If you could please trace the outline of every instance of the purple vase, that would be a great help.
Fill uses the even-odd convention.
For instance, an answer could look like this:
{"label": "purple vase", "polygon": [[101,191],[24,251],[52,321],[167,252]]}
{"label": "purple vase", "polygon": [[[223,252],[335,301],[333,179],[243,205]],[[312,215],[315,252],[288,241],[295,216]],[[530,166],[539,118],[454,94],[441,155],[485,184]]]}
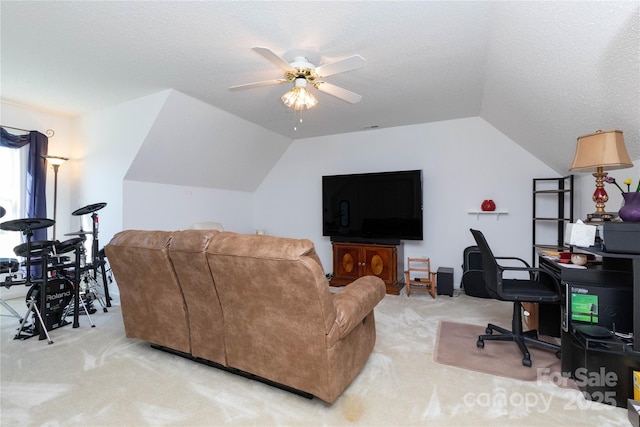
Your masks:
{"label": "purple vase", "polygon": [[640,192],[627,192],[622,194],[624,201],[623,205],[619,211],[619,215],[622,220],[626,222],[640,222]]}

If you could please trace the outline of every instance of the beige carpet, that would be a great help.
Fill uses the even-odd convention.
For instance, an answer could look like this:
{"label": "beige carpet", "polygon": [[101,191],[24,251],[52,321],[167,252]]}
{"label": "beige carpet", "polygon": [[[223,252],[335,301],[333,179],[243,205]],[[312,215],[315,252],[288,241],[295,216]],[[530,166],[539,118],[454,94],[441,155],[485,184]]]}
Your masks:
{"label": "beige carpet", "polygon": [[478,336],[485,333],[485,326],[445,321],[440,321],[434,359],[439,363],[494,375],[526,381],[536,381],[543,375],[548,376],[561,374],[561,364],[554,352],[547,351],[530,346],[528,348],[531,356],[532,366],[526,367],[522,365],[522,354],[516,344],[511,342],[485,341],[485,348],[478,348],[476,344]]}
{"label": "beige carpet", "polygon": [[[107,314],[99,310],[93,317],[96,327],[91,329],[86,319],[81,319],[80,328],[63,327],[52,331],[53,345],[33,338],[23,341],[13,340],[18,319],[2,317],[0,333],[0,423],[1,427],[50,426],[426,426],[629,426],[626,409],[585,401],[581,394],[545,381],[520,381],[437,363],[434,359],[439,322],[445,320],[480,325],[487,323],[510,324],[512,304],[464,296],[439,296],[434,300],[426,294],[386,296],[376,309],[377,343],[364,369],[332,406],[317,399],[309,400],[273,387],[153,349],[146,343],[125,338],[116,287],[112,286],[113,306]],[[10,301],[21,312],[25,312],[24,299]],[[149,304],[162,295],[149,295]]]}

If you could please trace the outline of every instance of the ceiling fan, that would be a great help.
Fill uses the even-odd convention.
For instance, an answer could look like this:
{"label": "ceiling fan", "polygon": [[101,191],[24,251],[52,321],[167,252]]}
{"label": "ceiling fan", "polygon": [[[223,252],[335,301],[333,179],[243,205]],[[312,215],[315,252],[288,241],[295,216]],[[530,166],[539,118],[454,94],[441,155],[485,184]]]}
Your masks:
{"label": "ceiling fan", "polygon": [[366,60],[358,54],[330,63],[316,67],[304,57],[297,57],[290,64],[267,47],[252,47],[255,51],[270,61],[283,71],[284,78],[257,82],[229,87],[231,90],[244,89],[268,85],[286,83],[293,83],[293,88],[282,96],[282,100],[287,106],[297,110],[308,109],[316,105],[317,101],[311,92],[306,89],[309,85],[321,91],[350,103],[358,103],[363,96],[322,80],[326,77],[343,72],[350,71],[364,66]]}

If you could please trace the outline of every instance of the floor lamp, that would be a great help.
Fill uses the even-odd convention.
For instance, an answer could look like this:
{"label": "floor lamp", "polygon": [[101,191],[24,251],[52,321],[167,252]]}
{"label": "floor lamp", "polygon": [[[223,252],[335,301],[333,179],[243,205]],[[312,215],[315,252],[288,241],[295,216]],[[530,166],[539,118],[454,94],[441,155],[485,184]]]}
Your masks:
{"label": "floor lamp", "polygon": [[58,172],[59,166],[69,159],[64,157],[58,156],[47,156],[43,157],[52,165],[54,172],[54,197],[53,218],[54,222],[53,229],[53,240],[56,241],[56,225],[55,220],[56,222],[57,200],[57,182]]}

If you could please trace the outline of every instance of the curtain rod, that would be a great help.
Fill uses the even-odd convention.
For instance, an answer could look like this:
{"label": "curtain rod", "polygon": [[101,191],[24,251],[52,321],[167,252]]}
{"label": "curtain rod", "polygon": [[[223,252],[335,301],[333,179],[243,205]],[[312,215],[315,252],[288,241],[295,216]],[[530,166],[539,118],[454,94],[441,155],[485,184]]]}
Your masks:
{"label": "curtain rod", "polygon": [[[15,130],[27,132],[31,132],[31,130],[20,128],[14,127],[12,126],[0,125],[0,127],[7,128]],[[50,138],[54,136],[55,134],[54,130],[50,129],[48,129],[45,131],[45,135]]]}

